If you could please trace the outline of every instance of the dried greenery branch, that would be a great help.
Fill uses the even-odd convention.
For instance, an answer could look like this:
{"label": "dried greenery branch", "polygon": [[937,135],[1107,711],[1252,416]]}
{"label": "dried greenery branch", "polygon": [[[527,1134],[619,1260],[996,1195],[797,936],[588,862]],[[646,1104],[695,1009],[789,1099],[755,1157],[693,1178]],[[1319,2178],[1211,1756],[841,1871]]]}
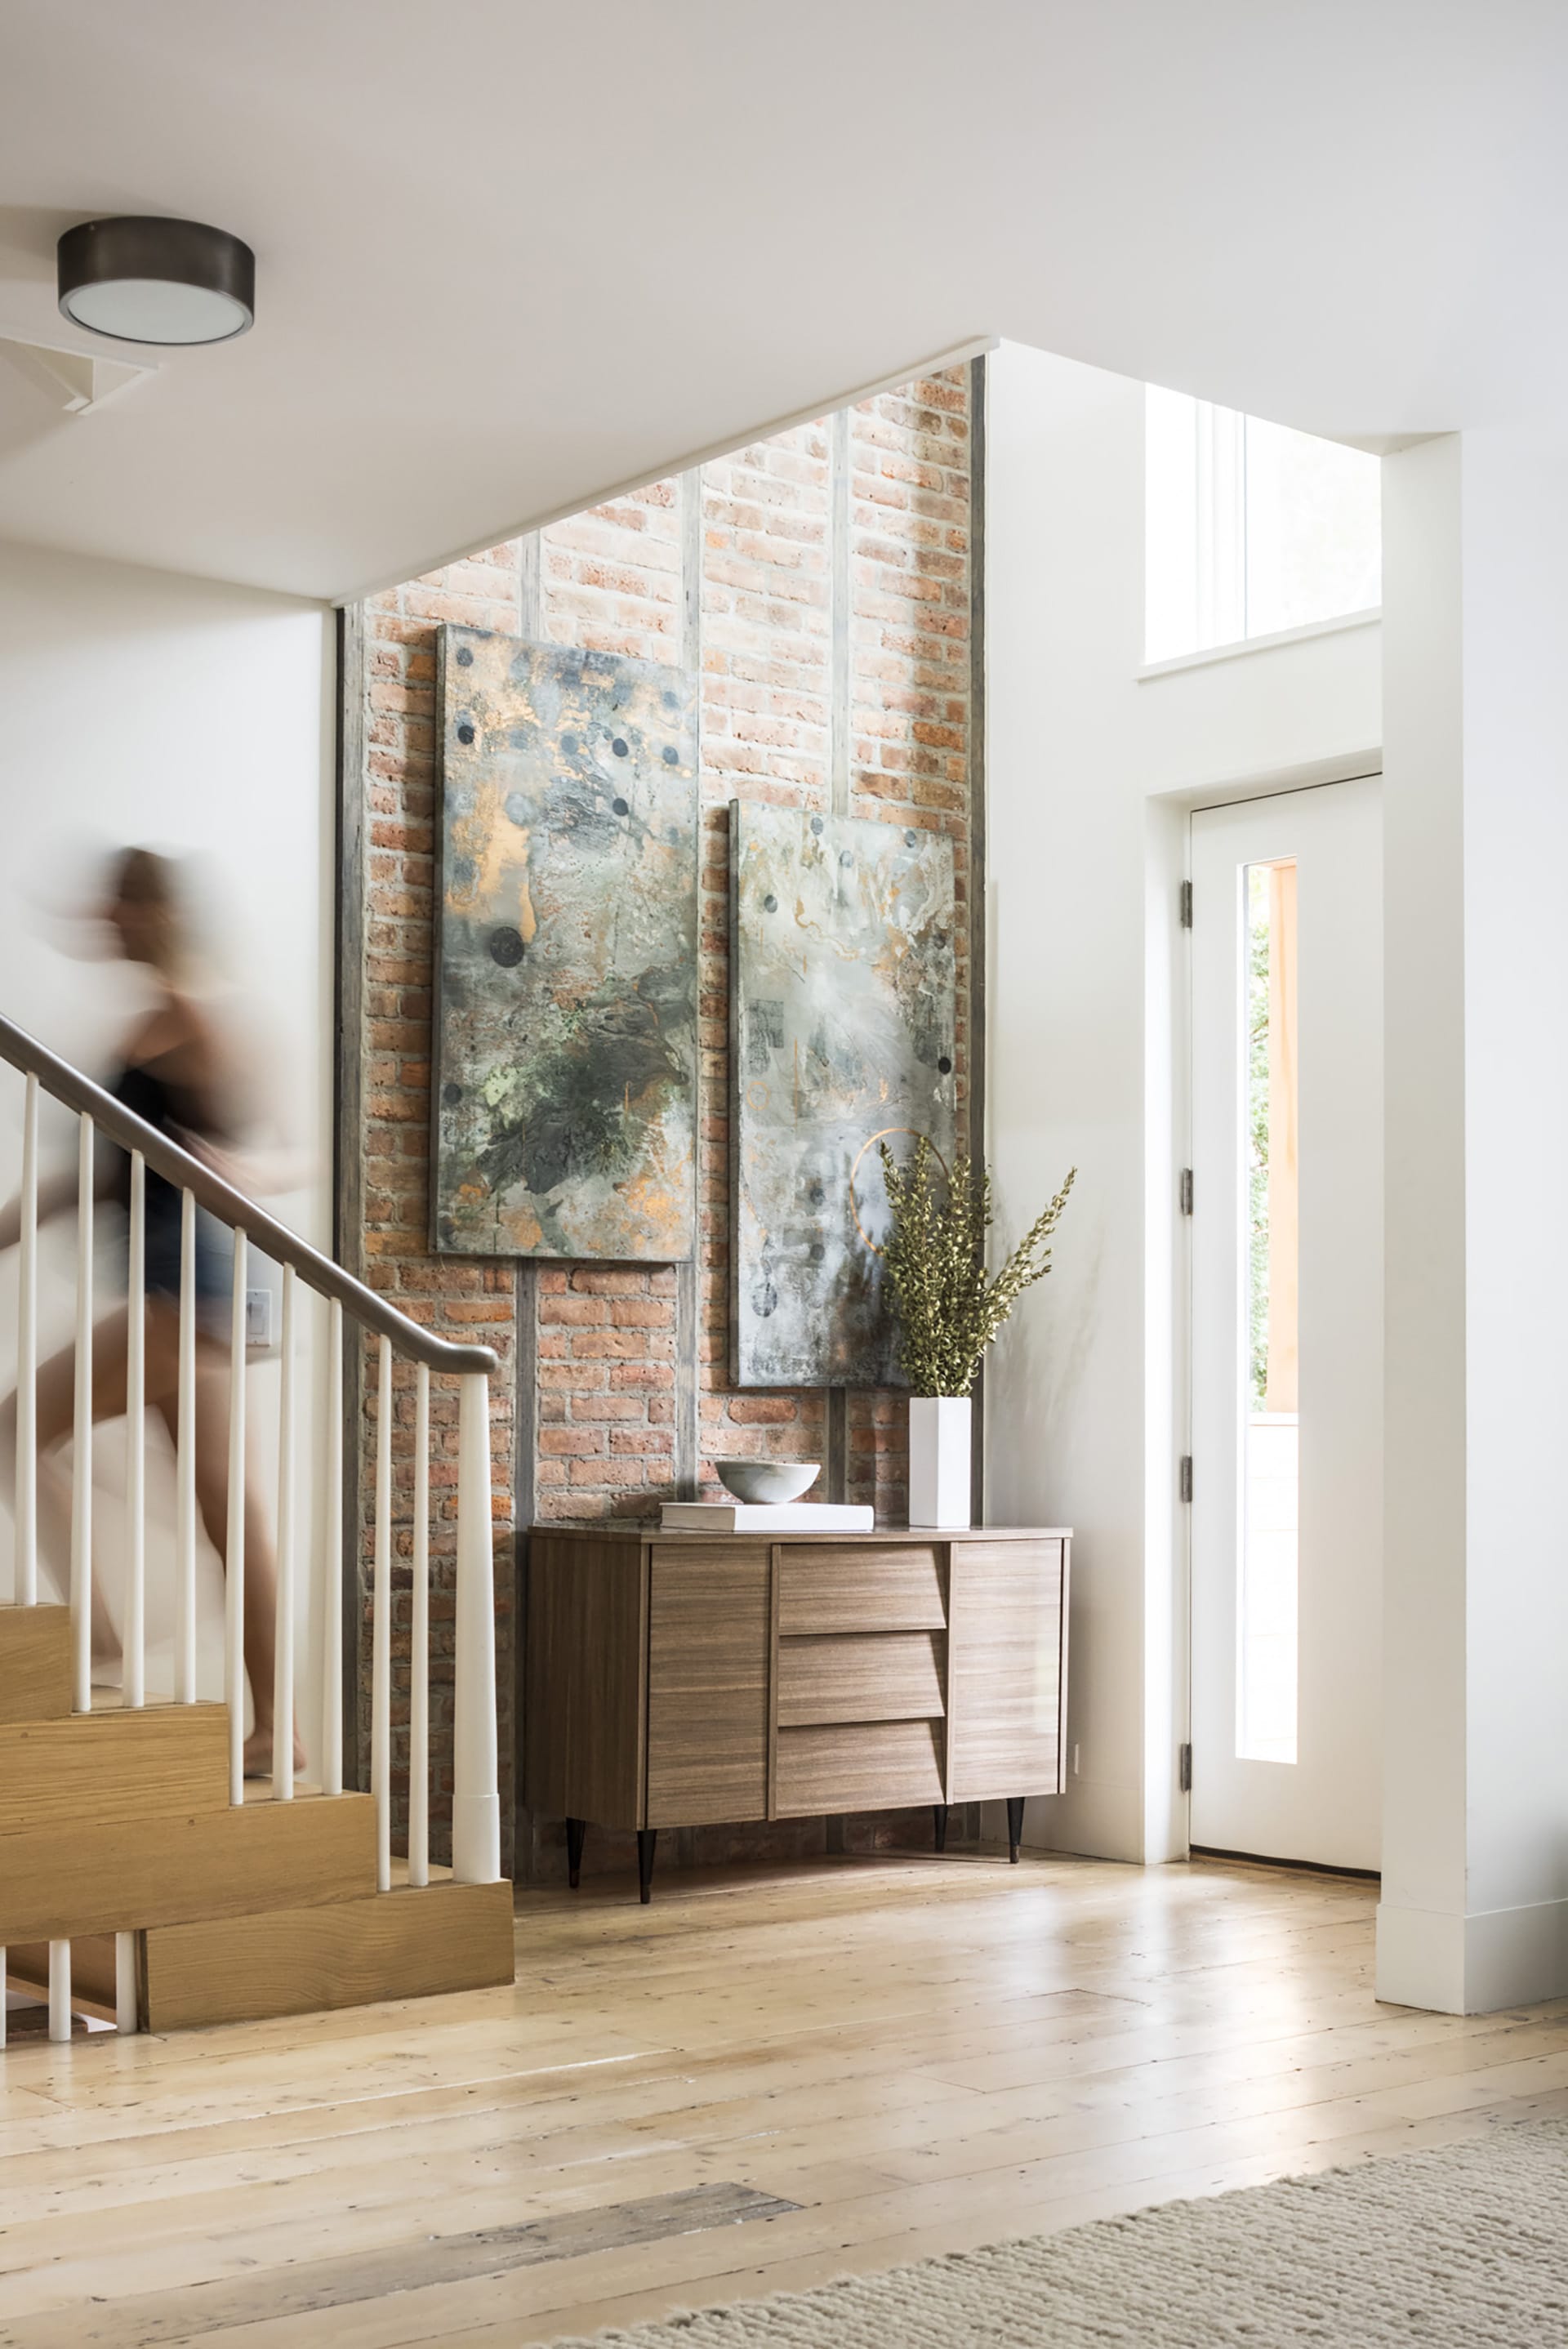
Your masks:
{"label": "dried greenery branch", "polygon": [[1047,1241],[1065,1207],[1078,1171],[1073,1169],[996,1275],[989,1279],[985,1266],[986,1236],[994,1221],[989,1170],[962,1156],[945,1177],[928,1140],[922,1136],[905,1167],[900,1169],[885,1142],[880,1147],[892,1225],[882,1250],[884,1268],[900,1324],[900,1354],[915,1396],[965,1396],[970,1392],[985,1353],[1024,1291],[1051,1269]]}

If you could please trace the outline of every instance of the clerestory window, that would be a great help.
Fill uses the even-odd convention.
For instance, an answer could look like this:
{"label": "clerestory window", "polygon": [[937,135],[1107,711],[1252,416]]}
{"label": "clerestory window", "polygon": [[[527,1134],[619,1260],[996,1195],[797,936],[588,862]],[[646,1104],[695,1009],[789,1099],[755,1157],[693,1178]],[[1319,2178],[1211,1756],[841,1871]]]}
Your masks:
{"label": "clerestory window", "polygon": [[1151,385],[1146,394],[1146,662],[1154,664],[1375,611],[1381,601],[1379,464],[1376,456]]}

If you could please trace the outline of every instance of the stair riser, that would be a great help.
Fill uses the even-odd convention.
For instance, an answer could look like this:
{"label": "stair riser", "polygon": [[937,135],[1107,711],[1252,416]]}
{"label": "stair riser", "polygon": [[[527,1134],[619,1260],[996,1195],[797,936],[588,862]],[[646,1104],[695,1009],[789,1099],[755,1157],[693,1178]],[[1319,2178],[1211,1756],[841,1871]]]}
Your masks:
{"label": "stair riser", "polygon": [[7,1838],[53,1826],[72,1834],[87,1822],[137,1829],[156,1817],[219,1811],[228,1804],[228,1715],[222,1705],[201,1704],[83,1714],[0,1728],[0,1884],[11,1871]]}
{"label": "stair riser", "polygon": [[146,1942],[147,2026],[155,2031],[307,2013],[384,2001],[460,1992],[511,1983],[514,1979],[512,1886],[504,1882],[480,1886],[448,1883],[420,1890],[398,1889],[357,1901],[150,1931]]}
{"label": "stair riser", "polygon": [[304,1908],[357,1899],[376,1889],[375,1807],[369,1795],[347,1795],[222,1809],[196,1816],[149,1818],[133,1835],[122,1825],[94,1821],[0,1838],[0,1945],[237,1916],[268,1908]]}
{"label": "stair riser", "polygon": [[53,1720],[70,1714],[72,1697],[69,1610],[64,1607],[0,1608],[0,1726]]}

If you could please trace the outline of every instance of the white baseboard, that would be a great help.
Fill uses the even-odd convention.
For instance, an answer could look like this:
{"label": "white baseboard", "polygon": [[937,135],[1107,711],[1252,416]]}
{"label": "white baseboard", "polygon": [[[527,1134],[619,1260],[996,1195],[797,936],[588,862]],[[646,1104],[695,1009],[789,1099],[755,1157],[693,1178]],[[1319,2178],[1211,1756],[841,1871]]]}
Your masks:
{"label": "white baseboard", "polygon": [[1481,2014],[1568,1995],[1568,1899],[1465,1915],[1380,1903],[1377,1913],[1377,1996],[1383,2002],[1444,2013]]}
{"label": "white baseboard", "polygon": [[[1078,1778],[1065,1795],[1030,1797],[1025,1805],[1023,1848],[1140,1864],[1144,1859],[1142,1826],[1137,1791]],[[1006,1815],[1003,1804],[983,1809],[983,1832],[987,1837],[1006,1836]]]}

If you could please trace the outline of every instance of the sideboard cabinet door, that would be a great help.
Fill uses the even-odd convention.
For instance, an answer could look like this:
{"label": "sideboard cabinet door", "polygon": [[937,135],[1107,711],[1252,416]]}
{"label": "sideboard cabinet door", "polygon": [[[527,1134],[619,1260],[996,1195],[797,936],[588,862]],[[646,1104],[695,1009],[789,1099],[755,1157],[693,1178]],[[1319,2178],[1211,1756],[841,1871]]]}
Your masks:
{"label": "sideboard cabinet door", "polygon": [[994,1543],[968,1540],[953,1544],[950,1607],[950,1759],[948,1800],[954,1804],[1057,1791],[1063,1784],[1063,1692],[1065,1653],[1066,1543],[1060,1538]]}
{"label": "sideboard cabinet door", "polygon": [[687,1547],[660,1544],[652,1547],[649,1630],[647,1825],[652,1826],[757,1821],[767,1816],[771,1559],[767,1544],[728,1547],[707,1543]]}

